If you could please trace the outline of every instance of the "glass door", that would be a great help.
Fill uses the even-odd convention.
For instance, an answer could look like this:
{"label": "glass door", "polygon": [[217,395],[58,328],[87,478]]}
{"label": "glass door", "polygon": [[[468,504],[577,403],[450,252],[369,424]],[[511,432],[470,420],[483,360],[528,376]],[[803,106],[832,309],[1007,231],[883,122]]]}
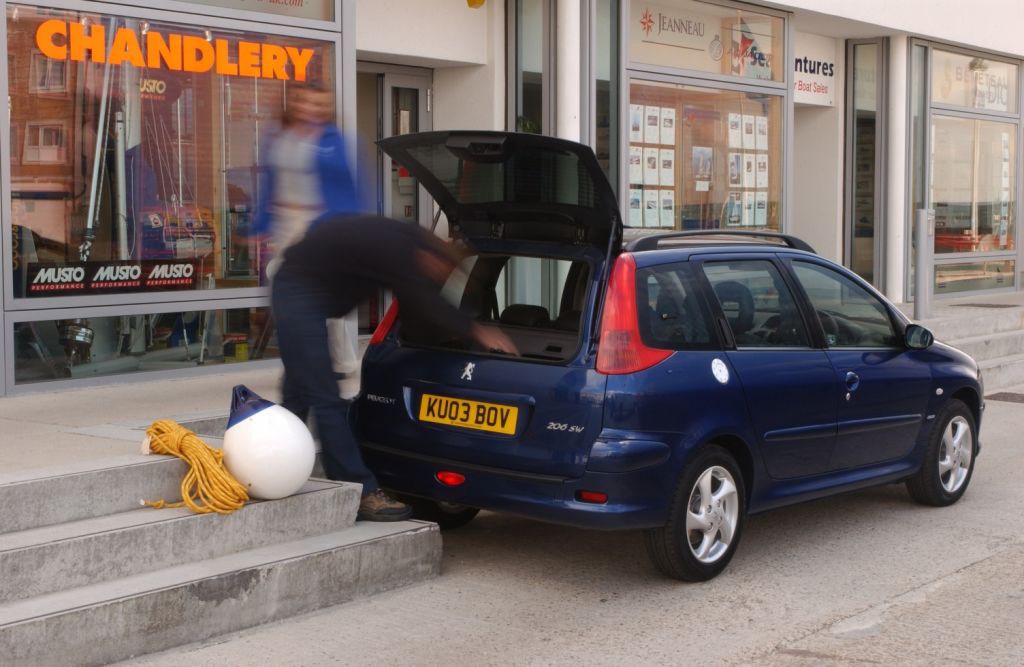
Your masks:
{"label": "glass door", "polygon": [[[376,142],[386,137],[432,130],[431,94],[432,74],[429,70],[391,67],[360,62],[357,75],[357,130],[358,134],[357,185],[371,212],[415,224],[429,227],[433,221],[433,209],[431,199],[406,170],[396,165],[376,147]],[[361,335],[372,333],[390,302],[390,295],[380,292],[359,308],[359,326]]]}

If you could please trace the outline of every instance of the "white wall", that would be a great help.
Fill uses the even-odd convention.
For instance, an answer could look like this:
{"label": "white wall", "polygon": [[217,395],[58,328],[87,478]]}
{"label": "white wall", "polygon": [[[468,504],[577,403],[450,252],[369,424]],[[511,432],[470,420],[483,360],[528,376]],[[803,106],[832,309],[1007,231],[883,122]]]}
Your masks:
{"label": "white wall", "polygon": [[883,27],[889,32],[903,32],[947,42],[956,43],[1017,56],[1024,56],[1024,43],[1020,34],[1024,26],[1024,2],[1019,0],[788,0],[784,2],[764,2],[764,4],[790,10],[807,10],[821,14],[828,14]]}
{"label": "white wall", "polygon": [[[505,109],[506,83],[506,43],[504,2],[497,0],[488,0],[482,9],[476,10],[486,17],[486,23],[482,31],[484,63],[480,65],[438,68],[434,69],[434,128],[439,130],[450,129],[504,129],[506,124]],[[462,7],[467,6],[460,0]]]}
{"label": "white wall", "polygon": [[469,8],[465,0],[357,0],[356,15],[356,46],[358,59],[397,64],[431,66],[487,64],[489,51],[489,28],[496,10],[503,19],[504,2],[489,0],[480,8]]}
{"label": "white wall", "polygon": [[[794,112],[794,128],[793,183],[786,194],[792,210],[790,232],[808,242],[822,256],[841,262],[843,258],[843,228],[844,116],[845,100],[842,92],[836,91],[836,107],[796,106]],[[837,39],[835,59],[835,82],[845,81],[845,44]]]}

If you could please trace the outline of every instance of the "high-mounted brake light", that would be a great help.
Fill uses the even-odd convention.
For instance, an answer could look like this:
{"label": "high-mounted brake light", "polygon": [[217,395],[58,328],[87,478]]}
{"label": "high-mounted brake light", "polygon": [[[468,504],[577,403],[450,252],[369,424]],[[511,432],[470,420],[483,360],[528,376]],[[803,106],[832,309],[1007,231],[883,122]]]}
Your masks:
{"label": "high-mounted brake light", "polygon": [[397,319],[398,313],[398,302],[395,298],[391,303],[384,316],[379,323],[367,345],[376,345],[382,343],[384,339],[389,333]]}
{"label": "high-mounted brake light", "polygon": [[597,371],[604,374],[628,374],[654,366],[672,355],[672,350],[652,348],[645,345],[640,336],[636,295],[636,264],[632,255],[625,253],[618,257],[612,268],[604,303],[596,365]]}

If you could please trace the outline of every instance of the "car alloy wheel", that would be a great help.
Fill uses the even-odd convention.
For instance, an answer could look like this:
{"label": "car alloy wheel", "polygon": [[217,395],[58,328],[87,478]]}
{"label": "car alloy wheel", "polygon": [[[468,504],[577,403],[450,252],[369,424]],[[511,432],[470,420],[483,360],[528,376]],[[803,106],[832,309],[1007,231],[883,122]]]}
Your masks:
{"label": "car alloy wheel", "polygon": [[686,522],[687,539],[691,552],[697,560],[703,563],[713,563],[722,557],[728,550],[734,536],[739,516],[739,499],[735,482],[731,474],[722,466],[714,466],[705,470],[694,485],[689,498]]}
{"label": "car alloy wheel", "polygon": [[918,502],[934,506],[945,506],[956,502],[965,492],[972,476],[977,454],[977,440],[974,416],[966,404],[957,399],[950,399],[935,417],[933,429],[929,434],[921,469],[905,482],[910,495]]}
{"label": "car alloy wheel", "polygon": [[716,576],[725,569],[737,548],[745,520],[746,510],[745,487],[740,468],[732,454],[718,444],[709,444],[698,450],[680,475],[665,526],[645,531],[645,542],[649,556],[657,569],[667,576],[686,581],[706,581]]}
{"label": "car alloy wheel", "polygon": [[943,433],[940,450],[940,458],[938,463],[940,480],[945,491],[950,494],[955,493],[963,486],[967,479],[973,457],[973,439],[971,433],[971,427],[963,417],[957,416],[949,422]]}

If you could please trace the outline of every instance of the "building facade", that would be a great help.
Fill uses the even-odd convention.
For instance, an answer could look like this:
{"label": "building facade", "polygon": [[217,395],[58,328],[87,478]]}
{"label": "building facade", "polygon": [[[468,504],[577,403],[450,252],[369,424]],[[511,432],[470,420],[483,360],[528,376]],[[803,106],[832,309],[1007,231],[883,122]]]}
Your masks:
{"label": "building facade", "polygon": [[[725,0],[432,0],[169,0],[158,9],[89,0],[4,2],[7,63],[0,82],[10,102],[0,135],[0,202],[2,394],[62,385],[209,372],[226,363],[273,364],[276,354],[265,279],[266,241],[248,232],[259,195],[261,152],[278,127],[288,87],[306,81],[335,91],[336,119],[345,133],[367,206],[383,214],[444,230],[444,223],[414,179],[376,150],[377,138],[432,129],[512,129],[577,139],[592,146],[618,193],[625,224],[666,229],[765,229],[801,235],[823,255],[844,263],[898,302],[914,299],[914,219],[919,209],[934,211],[929,269],[936,298],[1021,290],[1022,274],[1017,199],[1021,186],[1023,49],[1013,37],[1024,25],[1024,5],[1007,0],[982,0],[968,11],[954,0],[849,3],[836,0],[742,3]],[[359,311],[363,333],[374,329],[389,298],[382,293]],[[548,289],[558,273],[534,278],[527,268],[507,289]]]}

